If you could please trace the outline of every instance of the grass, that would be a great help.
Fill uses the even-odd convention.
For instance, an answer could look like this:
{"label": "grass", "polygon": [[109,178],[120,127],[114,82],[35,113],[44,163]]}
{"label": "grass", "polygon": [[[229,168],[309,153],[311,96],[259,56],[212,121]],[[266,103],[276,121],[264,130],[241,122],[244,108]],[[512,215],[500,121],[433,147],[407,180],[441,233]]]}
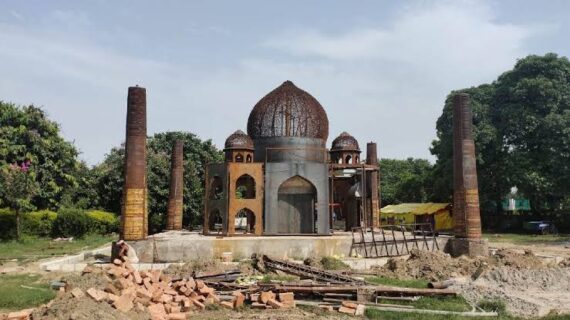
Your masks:
{"label": "grass", "polygon": [[429,281],[421,279],[400,279],[380,277],[366,277],[366,281],[376,284],[390,286],[402,287],[417,288],[427,288],[428,283]]}
{"label": "grass", "polygon": [[47,283],[41,283],[39,275],[29,274],[18,274],[16,275],[0,275],[0,310],[20,310],[40,305],[49,301],[55,297],[56,293],[51,289]]}
{"label": "grass", "polygon": [[0,263],[12,260],[17,259],[19,263],[33,261],[54,256],[77,253],[82,250],[98,247],[114,240],[117,236],[109,235],[94,235],[87,235],[83,238],[79,239],[75,239],[71,242],[64,241],[56,242],[50,239],[30,237],[26,237],[19,241],[8,241],[0,242]]}
{"label": "grass", "polygon": [[541,235],[520,233],[485,233],[484,237],[488,238],[490,242],[504,242],[516,244],[546,244],[560,242],[570,241],[570,235],[566,234],[552,235]]}
{"label": "grass", "polygon": [[287,282],[299,280],[299,277],[290,275],[283,275],[271,274],[268,274],[264,275],[261,281],[261,282],[265,283],[269,283],[273,281],[278,281]]}
{"label": "grass", "polygon": [[339,259],[334,257],[321,257],[323,258],[319,261],[325,270],[349,270],[350,268],[351,267]]}

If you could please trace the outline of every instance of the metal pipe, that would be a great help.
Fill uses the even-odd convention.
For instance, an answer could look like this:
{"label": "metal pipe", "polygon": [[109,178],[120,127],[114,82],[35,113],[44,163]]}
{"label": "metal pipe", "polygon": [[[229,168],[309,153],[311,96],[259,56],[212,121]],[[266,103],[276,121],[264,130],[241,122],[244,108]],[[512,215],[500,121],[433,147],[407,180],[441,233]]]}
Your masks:
{"label": "metal pipe", "polygon": [[183,140],[176,140],[173,146],[171,160],[170,190],[169,194],[167,214],[167,224],[166,228],[169,230],[182,230],[183,206]]}
{"label": "metal pipe", "polygon": [[146,238],[148,234],[147,191],[146,174],[146,89],[137,86],[128,88],[125,152],[124,169],[124,184],[121,211],[121,233],[120,238],[126,240],[141,240]]}

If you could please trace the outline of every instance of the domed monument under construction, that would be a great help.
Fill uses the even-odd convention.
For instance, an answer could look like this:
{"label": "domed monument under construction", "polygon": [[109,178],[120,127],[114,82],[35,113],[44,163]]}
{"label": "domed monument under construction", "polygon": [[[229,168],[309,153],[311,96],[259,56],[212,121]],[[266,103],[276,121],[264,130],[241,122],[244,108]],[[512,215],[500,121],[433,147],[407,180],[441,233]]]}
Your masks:
{"label": "domed monument under construction", "polygon": [[263,97],[255,106],[248,117],[247,134],[239,130],[229,136],[224,145],[225,162],[208,164],[206,175],[206,192],[204,204],[204,234],[236,235],[241,234],[269,235],[286,234],[310,234],[329,235],[335,227],[349,230],[353,227],[379,226],[378,167],[375,143],[368,143],[366,163],[361,162],[359,145],[355,138],[344,132],[333,141],[330,151],[326,147],[329,131],[328,117],[323,107],[312,95],[297,87],[291,81],[287,81]]}

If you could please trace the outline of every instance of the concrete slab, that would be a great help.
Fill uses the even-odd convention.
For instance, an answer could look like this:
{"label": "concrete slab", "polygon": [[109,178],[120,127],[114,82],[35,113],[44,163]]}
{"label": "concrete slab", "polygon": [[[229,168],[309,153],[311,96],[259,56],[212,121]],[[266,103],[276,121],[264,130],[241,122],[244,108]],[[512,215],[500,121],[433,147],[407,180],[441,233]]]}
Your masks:
{"label": "concrete slab", "polygon": [[169,231],[151,236],[146,240],[138,241],[129,243],[135,250],[141,262],[179,262],[197,259],[212,259],[222,258],[225,253],[232,252],[233,261],[251,257],[253,253],[261,253],[282,259],[293,259],[302,260],[307,257],[330,256],[334,255],[344,257],[349,256],[352,239],[350,233],[342,233],[329,236],[266,236],[260,237],[250,236],[219,237],[202,235],[196,232],[180,231]]}

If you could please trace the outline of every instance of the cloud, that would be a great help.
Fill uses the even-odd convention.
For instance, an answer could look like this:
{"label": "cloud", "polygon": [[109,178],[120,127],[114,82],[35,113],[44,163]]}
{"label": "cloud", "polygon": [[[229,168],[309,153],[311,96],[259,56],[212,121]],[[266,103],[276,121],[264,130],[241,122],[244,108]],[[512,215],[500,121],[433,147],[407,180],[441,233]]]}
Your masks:
{"label": "cloud", "polygon": [[[377,141],[382,157],[429,157],[428,147],[435,136],[435,122],[441,111],[446,94],[451,90],[490,81],[512,66],[516,59],[526,55],[525,44],[528,38],[538,33],[537,28],[498,22],[485,3],[430,2],[403,9],[388,25],[347,26],[341,33],[300,25],[277,32],[267,31],[260,26],[253,37],[239,38],[243,30],[226,25],[197,27],[190,22],[183,29],[191,44],[175,43],[155,51],[142,30],[118,27],[102,28],[96,24],[96,19],[78,11],[56,11],[46,15],[53,27],[0,24],[0,68],[8,77],[0,77],[0,98],[22,104],[35,103],[44,106],[51,118],[60,123],[65,136],[76,143],[83,153],[82,157],[92,164],[102,160],[105,153],[123,141],[127,86],[138,84],[147,88],[149,133],[171,130],[188,130],[205,139],[212,138],[219,147],[235,129],[245,129],[249,111],[258,100],[285,80],[291,80],[315,96],[325,106],[330,122],[330,141],[345,129],[357,138],[363,148],[367,141]],[[197,62],[165,57],[160,53],[176,51],[193,45],[191,35],[209,34],[218,53]],[[127,44],[148,42],[148,52],[139,52],[120,46],[122,37],[132,41]],[[117,36],[114,47],[87,36],[94,27],[103,40]],[[240,57],[233,52],[248,52]],[[209,50],[206,46],[194,50]]]}

